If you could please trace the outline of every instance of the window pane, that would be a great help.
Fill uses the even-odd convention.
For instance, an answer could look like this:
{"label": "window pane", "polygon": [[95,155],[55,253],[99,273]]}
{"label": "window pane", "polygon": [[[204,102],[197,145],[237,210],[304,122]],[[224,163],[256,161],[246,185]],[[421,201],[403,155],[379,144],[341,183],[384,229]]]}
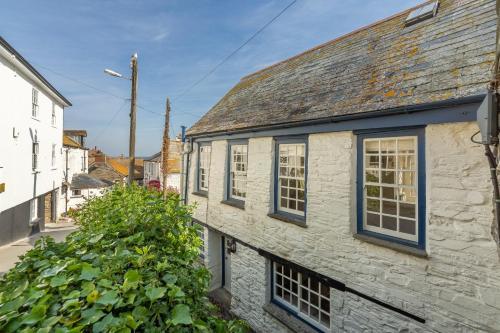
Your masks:
{"label": "window pane", "polygon": [[365,141],[365,153],[368,154],[379,154],[379,142],[378,140],[372,141],[367,141],[369,140]]}
{"label": "window pane", "polygon": [[414,220],[400,219],[399,222],[399,231],[405,233],[413,235],[417,234],[416,233],[416,224]]}
{"label": "window pane", "polygon": [[397,215],[397,203],[395,202],[389,201],[385,201],[385,199],[382,203],[382,212],[385,214]]}
{"label": "window pane", "polygon": [[399,206],[399,215],[404,217],[415,218],[415,206],[414,204],[410,204],[400,203]]}
{"label": "window pane", "polygon": [[382,156],[382,168],[385,169],[396,169],[396,156],[392,155],[388,155],[386,156]]}
{"label": "window pane", "polygon": [[395,184],[395,178],[396,172],[392,171],[382,171],[382,183],[389,184]]}
{"label": "window pane", "polygon": [[366,167],[369,168],[379,168],[379,156],[377,155],[369,155],[367,156],[366,157]]}
{"label": "window pane", "polygon": [[373,212],[380,212],[380,200],[371,199],[367,199],[367,210]]}
{"label": "window pane", "polygon": [[397,195],[396,188],[392,187],[382,187],[382,197],[386,199],[397,200]]}
{"label": "window pane", "polygon": [[367,213],[367,223],[369,226],[373,226],[380,227],[380,216],[376,214]]}
{"label": "window pane", "polygon": [[397,231],[397,220],[395,217],[383,216],[382,217],[382,226],[383,228],[395,231]]}
{"label": "window pane", "polygon": [[415,140],[413,139],[399,139],[398,142],[398,153],[401,154],[414,154],[415,152]]}
{"label": "window pane", "polygon": [[378,186],[372,186],[368,185],[367,187],[366,185],[367,196],[370,197],[379,198],[380,196],[380,187]]}
{"label": "window pane", "polygon": [[365,174],[366,180],[366,182],[377,183],[379,183],[380,179],[379,172],[378,170],[367,170]]}
{"label": "window pane", "polygon": [[382,153],[388,153],[392,154],[396,153],[396,140],[381,140],[380,147],[381,154]]}

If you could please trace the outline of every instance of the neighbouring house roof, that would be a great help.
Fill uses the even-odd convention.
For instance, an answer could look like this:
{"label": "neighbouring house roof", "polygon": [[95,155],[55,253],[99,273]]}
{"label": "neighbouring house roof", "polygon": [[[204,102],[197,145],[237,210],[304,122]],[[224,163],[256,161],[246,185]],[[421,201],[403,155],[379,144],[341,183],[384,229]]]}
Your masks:
{"label": "neighbouring house roof", "polygon": [[151,162],[161,162],[161,158],[162,154],[163,153],[159,152],[149,157],[144,159],[144,161]]}
{"label": "neighbouring house roof", "polygon": [[[128,176],[128,165],[129,161],[128,158],[108,158],[107,160],[107,164],[111,167],[117,172],[124,176]],[[145,162],[141,159],[136,159],[136,161],[134,173],[134,179],[142,179],[143,177],[143,162]]]}
{"label": "neighbouring house roof", "polygon": [[83,149],[83,147],[77,142],[68,136],[67,135],[63,135],[63,146],[71,147],[74,148],[78,148]]}
{"label": "neighbouring house roof", "polygon": [[87,131],[85,130],[64,130],[64,134],[70,136],[82,136],[87,137]]}
{"label": "neighbouring house roof", "polygon": [[107,183],[96,178],[89,174],[83,173],[79,174],[73,175],[71,183],[71,189],[81,189],[100,188],[109,186],[109,183]]}
{"label": "neighbouring house roof", "polygon": [[93,177],[98,179],[110,185],[116,182],[120,182],[124,180],[124,175],[120,174],[111,167],[105,163],[100,162],[96,162],[91,167],[90,165],[88,174]]}
{"label": "neighbouring house roof", "polygon": [[411,9],[331,41],[245,77],[235,86],[186,133],[190,136],[205,134],[230,132],[281,124],[300,125],[302,121],[321,120],[333,120],[340,116],[392,109],[414,105],[453,100],[485,93],[495,55],[496,12],[494,0],[441,0],[436,16],[410,26],[404,26]]}
{"label": "neighbouring house roof", "polygon": [[65,106],[72,106],[71,102],[67,99],[42,76],[28,61],[7,42],[4,38],[0,36],[0,46],[10,54],[12,58],[11,61],[13,62],[15,58],[21,64],[33,75],[56,96],[57,96]]}

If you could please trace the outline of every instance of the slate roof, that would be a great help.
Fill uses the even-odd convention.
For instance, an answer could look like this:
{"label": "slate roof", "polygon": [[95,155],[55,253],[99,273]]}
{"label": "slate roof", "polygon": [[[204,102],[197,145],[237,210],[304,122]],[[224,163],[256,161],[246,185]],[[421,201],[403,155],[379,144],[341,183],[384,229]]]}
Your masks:
{"label": "slate roof", "polygon": [[88,174],[93,177],[98,179],[110,185],[116,182],[123,182],[124,176],[119,173],[105,163],[103,162],[97,162],[90,166]]}
{"label": "slate roof", "polygon": [[100,188],[109,186],[108,184],[98,179],[91,176],[91,175],[84,173],[79,174],[73,175],[71,183],[71,189],[81,189]]}
{"label": "slate roof", "polygon": [[331,41],[243,78],[207,113],[187,131],[188,136],[251,129],[277,124],[298,124],[306,120],[330,120],[340,116],[457,99],[485,93],[494,59],[496,19],[495,0],[441,0],[436,16],[405,28],[405,20],[410,10],[401,13]]}
{"label": "slate roof", "polygon": [[144,161],[153,162],[161,162],[161,154],[162,156],[161,152],[159,152],[149,157],[144,159]]}

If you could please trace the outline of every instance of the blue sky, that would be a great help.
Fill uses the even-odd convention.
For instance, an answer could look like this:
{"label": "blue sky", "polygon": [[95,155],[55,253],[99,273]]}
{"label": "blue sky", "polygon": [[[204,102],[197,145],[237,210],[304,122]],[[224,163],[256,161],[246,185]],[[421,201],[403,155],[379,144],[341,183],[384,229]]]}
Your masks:
{"label": "blue sky", "polygon": [[241,77],[339,36],[422,2],[415,0],[298,0],[288,11],[202,83],[180,98],[175,98],[206,73],[285,7],[292,0],[150,0],[146,1],[130,0],[16,0],[5,3],[0,12],[0,34],[40,71],[56,88],[72,101],[73,106],[65,111],[65,129],[88,129],[88,146],[98,146],[110,155],[126,154],[128,150],[129,105],[122,100],[99,92],[55,73],[84,82],[115,95],[129,98],[129,81],[109,77],[102,73],[104,68],[111,68],[128,76],[130,55],[134,52],[139,52],[139,81],[138,104],[144,108],[138,110],[137,151],[138,156],[151,155],[160,149],[163,121],[162,116],[143,110],[164,113],[166,96],[172,97],[172,135],[179,133],[181,125],[190,126],[216,103]]}

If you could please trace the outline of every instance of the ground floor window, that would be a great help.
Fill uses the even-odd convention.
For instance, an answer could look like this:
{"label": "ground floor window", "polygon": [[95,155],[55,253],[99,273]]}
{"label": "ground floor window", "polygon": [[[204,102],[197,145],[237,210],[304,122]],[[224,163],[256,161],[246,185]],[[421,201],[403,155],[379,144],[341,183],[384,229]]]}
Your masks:
{"label": "ground floor window", "polygon": [[73,189],[75,190],[72,190],[72,196],[80,196],[82,195],[81,190],[77,189]]}
{"label": "ground floor window", "polygon": [[330,287],[321,282],[316,278],[307,274],[300,272],[289,266],[274,262],[272,266],[273,271],[272,274],[272,300],[277,303],[283,306],[288,310],[311,325],[324,331],[330,331],[330,323],[331,319],[330,310]]}

